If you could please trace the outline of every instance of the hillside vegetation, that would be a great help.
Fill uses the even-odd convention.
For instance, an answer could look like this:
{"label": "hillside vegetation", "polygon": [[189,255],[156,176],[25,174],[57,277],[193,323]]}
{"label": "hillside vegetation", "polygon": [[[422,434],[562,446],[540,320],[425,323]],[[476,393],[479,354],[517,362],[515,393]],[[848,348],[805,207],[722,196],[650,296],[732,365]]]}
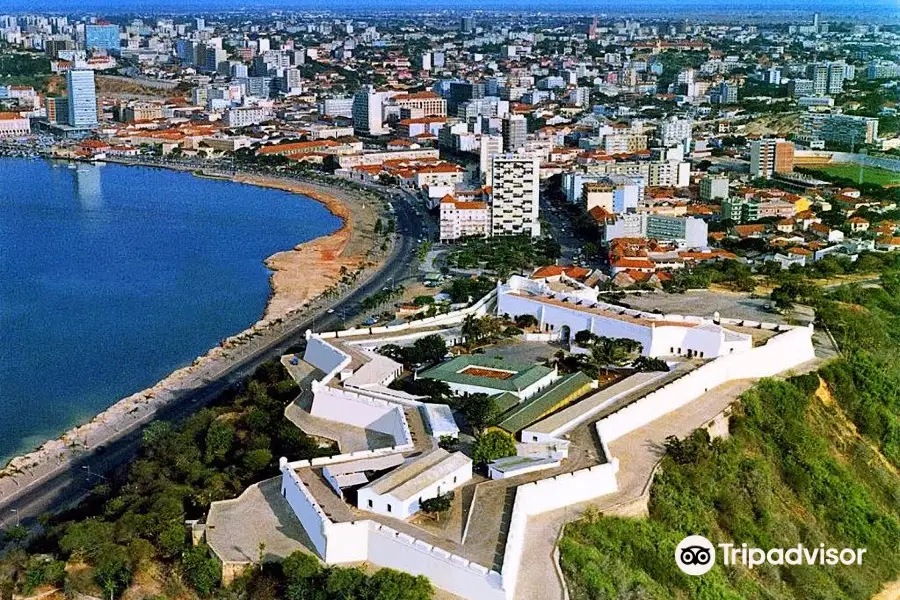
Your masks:
{"label": "hillside vegetation", "polygon": [[[731,423],[731,438],[712,440],[702,431],[681,442],[670,441],[661,469],[652,485],[648,520],[591,516],[568,526],[561,544],[561,562],[573,599],[664,599],[669,598],[806,600],[869,599],[900,573],[900,400],[900,281],[894,273],[886,273],[880,287],[845,286],[815,301],[821,323],[827,323],[840,343],[844,357],[811,374],[784,380],[764,380],[743,396]],[[765,549],[798,545],[867,548],[862,566],[764,566],[753,569],[717,565],[702,578],[684,575],[674,563],[675,546],[690,533],[704,535],[714,543],[731,542]]]}

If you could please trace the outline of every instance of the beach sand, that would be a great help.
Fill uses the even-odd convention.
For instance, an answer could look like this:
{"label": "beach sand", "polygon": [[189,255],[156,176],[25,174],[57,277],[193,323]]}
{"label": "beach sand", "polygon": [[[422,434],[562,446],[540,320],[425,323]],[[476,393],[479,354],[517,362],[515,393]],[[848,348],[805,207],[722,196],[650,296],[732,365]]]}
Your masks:
{"label": "beach sand", "polygon": [[11,459],[0,472],[0,504],[6,503],[23,490],[35,485],[90,449],[116,438],[153,418],[156,411],[204,382],[218,377],[246,350],[252,339],[260,346],[266,338],[276,338],[281,334],[276,324],[293,317],[301,318],[310,302],[348,273],[365,266],[374,267],[384,260],[384,255],[376,252],[383,238],[374,235],[374,225],[382,206],[357,193],[330,186],[259,175],[238,175],[232,178],[236,182],[280,189],[305,195],[324,204],[331,212],[343,220],[343,226],[333,233],[275,254],[264,261],[273,272],[271,279],[272,292],[263,317],[249,328],[226,339],[187,366],[175,371],[151,387],[118,401],[87,423],[72,428],[56,439],[48,441],[33,452]]}
{"label": "beach sand", "polygon": [[342,227],[333,233],[299,245],[292,249],[274,254],[265,261],[266,266],[273,271],[271,278],[272,293],[265,312],[264,319],[276,319],[284,316],[320,294],[341,279],[342,271],[351,272],[370,261],[369,251],[379,243],[375,238],[374,227],[379,211],[378,207],[340,189],[302,182],[251,175],[239,175],[233,179],[239,182],[279,189],[304,195],[320,202],[343,221]]}

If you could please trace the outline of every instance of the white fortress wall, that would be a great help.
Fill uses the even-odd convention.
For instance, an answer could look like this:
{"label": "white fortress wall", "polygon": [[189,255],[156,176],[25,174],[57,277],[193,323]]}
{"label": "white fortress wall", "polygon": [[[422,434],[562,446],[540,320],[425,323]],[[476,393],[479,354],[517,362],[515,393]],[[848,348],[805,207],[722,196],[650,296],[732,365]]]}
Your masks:
{"label": "white fortress wall", "polygon": [[425,575],[438,587],[462,597],[483,600],[506,600],[510,597],[504,592],[501,575],[481,565],[471,562],[464,558],[375,522],[369,521],[368,549],[369,561],[382,567],[394,568],[416,575]]}
{"label": "white fortress wall", "polygon": [[518,486],[510,523],[504,555],[502,572],[503,584],[508,600],[516,598],[515,589],[520,567],[521,559],[524,549],[525,533],[529,517],[612,493],[618,490],[616,475],[619,467],[617,458],[608,463]]}
{"label": "white fortress wall", "polygon": [[322,339],[307,332],[307,343],[303,359],[307,362],[327,374],[320,382],[323,383],[330,381],[333,377],[351,363],[351,357]]}
{"label": "white fortress wall", "polygon": [[768,377],[797,366],[815,358],[811,338],[813,330],[810,326],[794,328],[771,338],[764,344],[748,351],[720,357],[651,393],[634,403],[599,421],[596,426],[600,438],[608,443],[646,424],[687,404],[713,388],[732,380],[752,378]]}
{"label": "white fortress wall", "polygon": [[313,382],[312,387],[314,398],[311,409],[311,415],[353,426],[382,432],[393,436],[397,447],[412,442],[405,414],[400,406],[362,394],[339,389]]}
{"label": "white fortress wall", "polygon": [[298,518],[311,541],[321,557],[325,558],[327,544],[325,530],[325,524],[329,520],[322,509],[291,467],[285,458],[281,458],[279,467],[282,473],[281,493],[289,504],[294,513]]}

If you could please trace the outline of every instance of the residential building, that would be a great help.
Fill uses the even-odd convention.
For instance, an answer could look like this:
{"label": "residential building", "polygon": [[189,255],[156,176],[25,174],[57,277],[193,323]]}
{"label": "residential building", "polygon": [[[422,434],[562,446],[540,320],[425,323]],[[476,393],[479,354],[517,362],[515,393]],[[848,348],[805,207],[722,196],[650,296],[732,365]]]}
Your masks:
{"label": "residential building", "polygon": [[784,173],[793,171],[794,149],[794,143],[781,139],[762,139],[752,141],[750,145],[751,150],[750,173],[753,177],[771,178],[774,173]]}
{"label": "residential building", "polygon": [[450,242],[469,237],[487,237],[490,232],[490,208],[488,202],[472,201],[460,201],[447,194],[439,203],[440,225],[440,242]]}
{"label": "residential building", "polygon": [[705,175],[700,182],[700,198],[705,201],[721,199],[722,200],[729,198],[729,178],[725,176]]}
{"label": "residential building", "polygon": [[803,115],[799,137],[806,141],[828,141],[856,145],[873,143],[878,137],[878,118],[839,114],[827,114],[811,113]]}
{"label": "residential building", "polygon": [[645,238],[673,242],[684,248],[699,248],[706,247],[708,243],[708,226],[704,220],[694,217],[679,217],[642,213],[628,213],[610,216],[601,227],[601,239],[603,243],[608,245],[612,240],[620,238]]}
{"label": "residential building", "polygon": [[491,206],[491,235],[527,235],[534,237],[540,236],[539,207],[539,158],[526,155],[505,154],[492,157],[492,175],[490,183],[493,195]]}
{"label": "residential building", "polygon": [[687,153],[690,149],[690,144],[692,137],[693,121],[690,119],[680,119],[673,116],[665,120],[661,121],[658,127],[657,136],[661,145],[665,147],[676,145],[682,146]]}
{"label": "residential building", "polygon": [[237,107],[229,109],[224,113],[224,123],[229,127],[242,127],[260,124],[272,118],[273,114],[271,108],[262,106],[248,106],[244,107]]}
{"label": "residential building", "polygon": [[479,141],[479,169],[482,182],[489,182],[491,178],[491,174],[492,160],[493,156],[503,153],[503,137],[499,135],[492,135],[482,134]]}

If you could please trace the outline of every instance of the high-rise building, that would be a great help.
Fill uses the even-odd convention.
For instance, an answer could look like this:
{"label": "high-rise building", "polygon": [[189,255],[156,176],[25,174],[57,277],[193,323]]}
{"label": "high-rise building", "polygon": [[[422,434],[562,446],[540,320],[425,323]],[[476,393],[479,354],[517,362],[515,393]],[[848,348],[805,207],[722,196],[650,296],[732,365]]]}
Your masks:
{"label": "high-rise building", "polygon": [[381,135],[388,132],[383,125],[383,106],[384,96],[375,90],[374,86],[368,85],[359,90],[354,96],[352,110],[354,128],[357,133],[369,135]]}
{"label": "high-rise building", "polygon": [[455,115],[457,112],[459,105],[467,101],[475,99],[481,99],[485,97],[485,87],[483,83],[455,82],[451,82],[449,86],[449,96],[448,109],[449,113]]}
{"label": "high-rise building", "polygon": [[492,180],[491,235],[527,235],[534,237],[540,236],[539,207],[539,157],[522,154],[507,154],[492,157]]}
{"label": "high-rise building", "polygon": [[691,119],[681,119],[673,116],[660,122],[658,129],[658,139],[663,147],[678,145],[682,146],[686,152],[689,151],[690,142],[692,138],[692,127],[693,123]]}
{"label": "high-rise building", "polygon": [[813,93],[820,96],[826,94],[828,90],[828,65],[820,63],[807,65],[807,76],[813,83]]}
{"label": "high-rise building", "polygon": [[85,48],[89,50],[112,50],[120,48],[119,29],[117,25],[111,24],[88,24],[85,28]]}
{"label": "high-rise building", "polygon": [[460,21],[460,31],[463,33],[470,33],[474,31],[474,17],[462,17]]}
{"label": "high-rise building", "polygon": [[785,173],[793,170],[794,152],[794,143],[781,139],[760,139],[751,142],[751,157],[750,172],[753,177],[769,178],[775,173]]}
{"label": "high-rise building", "polygon": [[505,151],[514,151],[524,146],[527,139],[527,119],[522,115],[509,115],[503,121],[502,125],[503,143]]}
{"label": "high-rise building", "polygon": [[94,72],[89,70],[70,69],[67,74],[68,106],[68,124],[77,128],[95,126],[98,122],[98,111]]}
{"label": "high-rise building", "polygon": [[479,166],[481,176],[486,185],[490,185],[491,177],[492,157],[503,153],[503,136],[483,134],[480,139]]}
{"label": "high-rise building", "polygon": [[827,93],[830,95],[835,95],[843,93],[843,88],[845,76],[845,65],[841,63],[830,63],[828,66],[827,89]]}

